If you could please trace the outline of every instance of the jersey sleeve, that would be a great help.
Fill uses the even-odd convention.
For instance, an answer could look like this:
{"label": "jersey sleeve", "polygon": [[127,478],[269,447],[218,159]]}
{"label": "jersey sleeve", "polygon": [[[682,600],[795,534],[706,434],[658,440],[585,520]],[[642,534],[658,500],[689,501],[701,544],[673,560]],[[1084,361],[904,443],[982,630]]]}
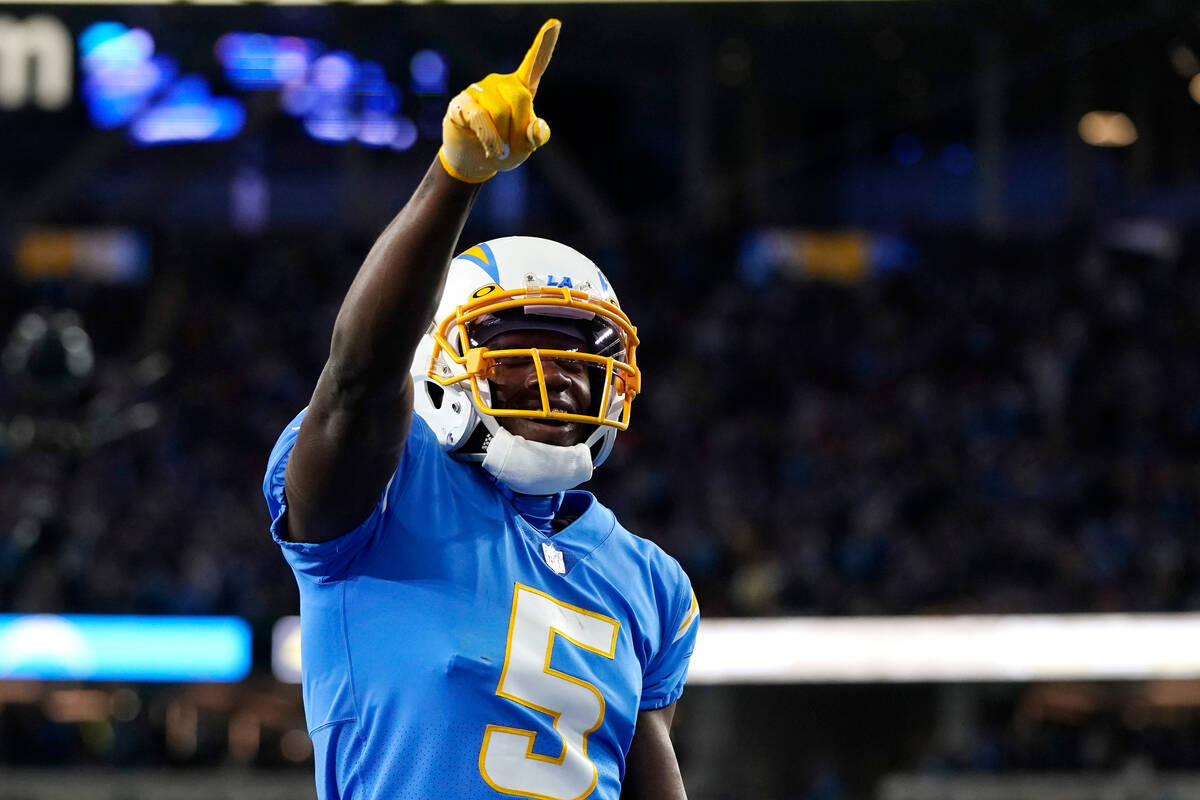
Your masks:
{"label": "jersey sleeve", "polygon": [[287,501],[284,490],[285,473],[288,459],[295,444],[306,409],[287,425],[272,450],[264,479],[263,490],[271,520],[270,531],[289,565],[298,576],[323,584],[345,577],[352,562],[377,533],[390,504],[394,504],[404,483],[404,475],[413,470],[426,443],[428,429],[416,414],[398,466],[368,517],[356,527],[329,541],[318,543],[293,542],[284,537],[283,520],[287,510]]}
{"label": "jersey sleeve", "polygon": [[665,707],[675,702],[682,695],[698,630],[699,606],[686,576],[676,564],[679,575],[679,582],[668,607],[663,610],[664,629],[662,643],[644,671],[642,694],[639,706],[640,710],[651,710]]}

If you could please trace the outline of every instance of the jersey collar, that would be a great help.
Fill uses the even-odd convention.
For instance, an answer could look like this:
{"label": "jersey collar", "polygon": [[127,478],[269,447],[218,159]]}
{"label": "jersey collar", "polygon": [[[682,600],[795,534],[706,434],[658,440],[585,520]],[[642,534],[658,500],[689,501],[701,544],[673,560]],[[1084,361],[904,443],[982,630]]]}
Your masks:
{"label": "jersey collar", "polygon": [[513,509],[517,526],[523,537],[540,550],[542,543],[550,543],[557,549],[563,552],[567,575],[576,563],[585,559],[609,538],[616,526],[615,516],[588,491],[572,490],[564,493],[560,509],[579,514],[567,527],[552,536],[548,536],[539,531],[517,512],[510,498],[506,497],[506,504]]}

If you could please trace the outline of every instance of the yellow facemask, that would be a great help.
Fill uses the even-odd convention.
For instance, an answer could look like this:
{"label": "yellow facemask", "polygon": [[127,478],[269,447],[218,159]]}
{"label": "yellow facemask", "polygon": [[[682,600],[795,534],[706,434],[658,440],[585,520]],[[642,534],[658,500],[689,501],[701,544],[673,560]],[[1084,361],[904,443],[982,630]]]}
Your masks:
{"label": "yellow facemask", "polygon": [[[625,430],[628,426],[632,401],[640,391],[641,374],[636,362],[637,332],[626,314],[613,303],[567,287],[532,287],[505,291],[493,283],[476,290],[469,302],[458,307],[435,327],[431,334],[435,342],[428,373],[430,379],[443,387],[468,380],[476,408],[482,413],[494,417],[519,417],[589,423]],[[472,346],[469,325],[487,315],[495,315],[512,309],[520,309],[552,319],[598,319],[609,324],[616,334],[624,360],[608,355],[576,351],[527,348],[490,349],[485,346]],[[605,371],[594,413],[584,414],[551,410],[542,359],[577,361]],[[530,358],[537,375],[541,402],[540,410],[501,409],[493,407],[488,399],[491,395],[486,384],[501,360]],[[459,366],[463,371],[460,375],[450,364]]]}

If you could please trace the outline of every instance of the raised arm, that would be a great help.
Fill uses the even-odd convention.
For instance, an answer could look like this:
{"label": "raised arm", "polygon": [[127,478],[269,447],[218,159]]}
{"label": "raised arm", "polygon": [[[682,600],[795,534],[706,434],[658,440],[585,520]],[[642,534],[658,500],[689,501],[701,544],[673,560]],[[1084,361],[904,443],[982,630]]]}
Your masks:
{"label": "raised arm", "polygon": [[533,96],[556,43],[560,23],[552,19],[543,26],[517,72],[506,75],[490,75],[453,98],[443,122],[443,143],[436,160],[406,205],[381,234],[361,266],[341,306],[334,327],[330,355],[318,381],[286,469],[287,533],[292,541],[315,542],[330,540],[354,528],[368,516],[398,464],[411,422],[414,395],[408,369],[420,339],[430,321],[463,226],[482,183],[500,171],[514,168],[549,139],[549,127],[532,113]]}

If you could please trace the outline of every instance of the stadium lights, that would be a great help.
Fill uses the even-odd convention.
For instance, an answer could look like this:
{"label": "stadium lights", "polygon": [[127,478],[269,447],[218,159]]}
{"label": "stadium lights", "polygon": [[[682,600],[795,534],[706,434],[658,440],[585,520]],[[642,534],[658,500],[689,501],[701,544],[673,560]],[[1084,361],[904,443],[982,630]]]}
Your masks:
{"label": "stadium lights", "polygon": [[[236,617],[13,614],[0,614],[0,680],[133,681],[172,682],[230,682],[244,679],[251,668],[251,633],[249,624]],[[89,695],[66,695],[67,708],[78,710]]]}
{"label": "stadium lights", "polygon": [[1135,124],[1125,113],[1099,110],[1085,113],[1078,123],[1078,131],[1082,140],[1089,145],[1101,147],[1127,147],[1137,141],[1138,136]]}
{"label": "stadium lights", "polygon": [[1195,102],[1200,103],[1200,73],[1191,77],[1188,87],[1189,93],[1191,97]]}
{"label": "stadium lights", "polygon": [[696,684],[772,683],[1022,681],[1193,678],[1200,676],[1200,614],[1082,614],[1078,615],[996,615],[934,617],[792,618],[703,620],[691,665],[689,681]]}
{"label": "stadium lights", "polygon": [[[1200,615],[1196,614],[1129,614],[926,616],[823,618],[703,619],[689,671],[690,684],[848,683],[1076,680],[1200,678]],[[300,682],[300,618],[292,616],[279,619],[273,631],[273,670],[279,681]]]}

